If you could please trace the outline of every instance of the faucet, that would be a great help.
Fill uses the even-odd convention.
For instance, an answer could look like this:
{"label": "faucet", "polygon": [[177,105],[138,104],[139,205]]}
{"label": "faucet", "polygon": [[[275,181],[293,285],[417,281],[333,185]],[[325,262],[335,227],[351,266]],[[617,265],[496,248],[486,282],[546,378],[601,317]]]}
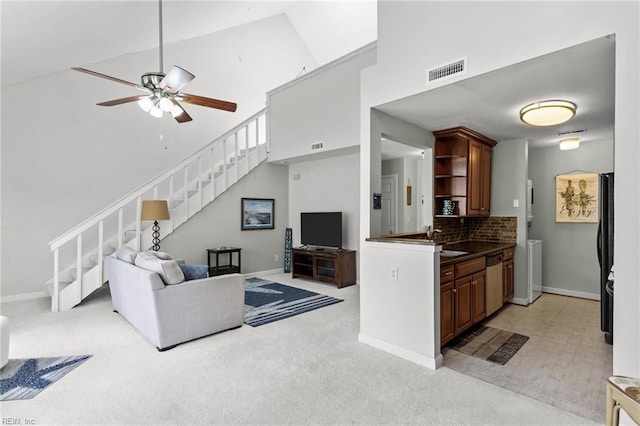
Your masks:
{"label": "faucet", "polygon": [[430,225],[426,227],[426,236],[428,241],[432,241],[435,239],[436,233],[441,233],[442,231],[438,229],[433,228],[432,230],[431,225]]}

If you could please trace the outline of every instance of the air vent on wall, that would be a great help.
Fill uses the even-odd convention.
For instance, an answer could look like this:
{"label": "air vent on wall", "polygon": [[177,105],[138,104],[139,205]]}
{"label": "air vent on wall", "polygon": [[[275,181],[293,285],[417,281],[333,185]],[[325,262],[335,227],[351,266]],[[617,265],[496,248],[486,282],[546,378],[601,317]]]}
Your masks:
{"label": "air vent on wall", "polygon": [[577,129],[577,130],[559,131],[558,134],[559,136],[563,136],[573,134],[577,134],[582,133],[586,131],[586,129]]}
{"label": "air vent on wall", "polygon": [[427,83],[453,76],[462,74],[466,73],[467,66],[467,58],[465,57],[460,59],[444,65],[434,68],[427,70]]}
{"label": "air vent on wall", "polygon": [[312,143],[311,146],[311,150],[318,150],[323,149],[324,145],[324,144],[321,140],[320,142]]}

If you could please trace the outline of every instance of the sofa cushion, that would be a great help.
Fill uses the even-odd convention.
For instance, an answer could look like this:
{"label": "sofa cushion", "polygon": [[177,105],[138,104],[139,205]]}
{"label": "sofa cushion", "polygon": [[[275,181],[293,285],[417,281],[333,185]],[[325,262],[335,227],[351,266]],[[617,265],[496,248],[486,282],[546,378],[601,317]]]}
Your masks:
{"label": "sofa cushion", "polygon": [[166,285],[178,284],[184,281],[185,279],[184,275],[178,264],[175,260],[165,260],[159,259],[151,253],[147,252],[143,252],[138,254],[135,259],[135,265],[141,268],[157,273]]}
{"label": "sofa cushion", "polygon": [[174,257],[170,254],[165,252],[148,250],[147,253],[151,253],[152,254],[159,259],[164,260],[174,260]]}
{"label": "sofa cushion", "polygon": [[208,277],[208,265],[195,265],[181,264],[179,263],[178,265],[182,271],[185,277],[185,281],[206,278]]}
{"label": "sofa cushion", "polygon": [[126,246],[122,246],[116,250],[115,255],[118,259],[126,262],[132,264],[134,264],[136,256],[139,255],[137,251],[131,248]]}

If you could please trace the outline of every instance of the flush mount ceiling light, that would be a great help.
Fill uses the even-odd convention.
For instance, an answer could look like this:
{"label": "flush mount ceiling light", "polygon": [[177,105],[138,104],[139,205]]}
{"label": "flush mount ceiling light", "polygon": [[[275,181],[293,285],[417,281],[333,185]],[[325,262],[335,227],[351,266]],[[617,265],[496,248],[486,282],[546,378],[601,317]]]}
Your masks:
{"label": "flush mount ceiling light", "polygon": [[563,123],[575,116],[577,105],[571,102],[563,100],[548,100],[531,103],[520,110],[520,119],[525,123],[534,126],[550,126]]}
{"label": "flush mount ceiling light", "polygon": [[565,139],[559,141],[559,146],[561,150],[569,150],[579,148],[580,142],[580,138],[574,137],[573,138],[569,138]]}

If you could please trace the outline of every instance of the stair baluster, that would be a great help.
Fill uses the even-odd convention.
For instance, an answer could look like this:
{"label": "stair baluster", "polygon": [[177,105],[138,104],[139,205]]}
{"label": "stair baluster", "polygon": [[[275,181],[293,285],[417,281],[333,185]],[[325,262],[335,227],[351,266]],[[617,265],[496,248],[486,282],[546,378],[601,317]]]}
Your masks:
{"label": "stair baluster", "polygon": [[[266,107],[203,148],[101,211],[50,242],[54,262],[53,277],[45,284],[52,297],[52,311],[67,310],[79,303],[106,281],[102,260],[123,244],[139,250],[152,238],[150,227],[143,229],[140,218],[142,198],[168,199],[171,210],[170,228],[163,233],[163,237],[169,234],[254,168],[267,158]],[[245,140],[243,169],[241,174],[239,159],[243,151],[239,144],[239,134],[243,129]],[[175,174],[184,171],[182,187],[176,187]],[[255,141],[250,141],[250,127],[255,122]],[[260,120],[264,120],[264,135],[260,136]],[[196,176],[189,179],[188,167]],[[70,243],[75,240],[75,256]],[[250,150],[252,142],[255,146],[252,154]],[[255,155],[255,161],[249,158],[250,154]],[[97,242],[91,237],[97,233]],[[234,143],[233,147],[227,146],[227,142]],[[222,163],[221,170],[216,169]],[[209,185],[210,190],[203,190]],[[90,233],[83,235],[89,229]],[[189,202],[193,203],[189,209]],[[66,265],[63,269],[61,263]]]}

